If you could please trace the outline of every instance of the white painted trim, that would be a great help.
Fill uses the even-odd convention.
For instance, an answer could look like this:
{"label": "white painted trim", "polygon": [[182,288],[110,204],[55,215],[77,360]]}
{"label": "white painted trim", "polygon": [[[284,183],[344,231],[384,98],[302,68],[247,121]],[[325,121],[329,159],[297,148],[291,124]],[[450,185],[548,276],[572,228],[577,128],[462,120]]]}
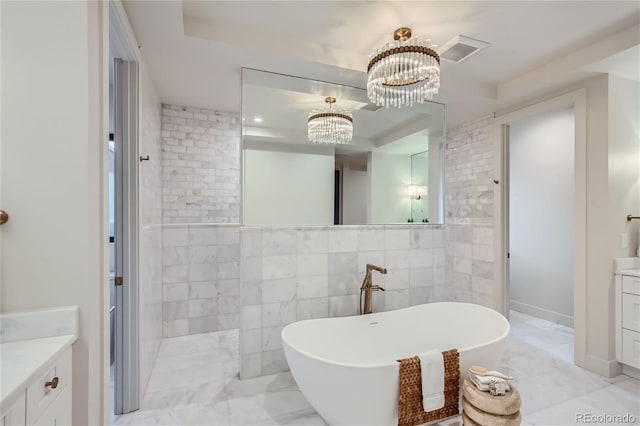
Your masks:
{"label": "white painted trim", "polygon": [[139,252],[138,248],[139,234],[138,169],[139,101],[139,69],[136,63],[117,59],[115,64],[114,99],[115,103],[116,175],[116,276],[122,276],[124,284],[116,288],[117,299],[116,306],[116,354],[115,409],[117,414],[124,414],[138,409],[140,405],[139,344]]}
{"label": "white painted trim", "polygon": [[[121,377],[120,400],[115,402],[116,410],[126,413],[139,409],[141,398],[139,332],[139,213],[138,156],[140,111],[139,104],[141,93],[139,82],[141,57],[138,44],[121,0],[109,0],[109,55],[126,61],[127,84],[126,93],[122,93],[123,103],[126,107],[122,119],[124,126],[122,131],[125,136],[123,143],[124,158],[122,171],[125,179],[123,183],[124,214],[123,219],[126,239],[123,243],[123,273],[125,281],[120,302],[122,309],[120,320],[123,326],[119,336],[121,349],[120,364],[123,370],[115,373]],[[105,399],[108,403],[105,408],[106,418],[110,416],[110,391]],[[104,362],[107,370],[106,376],[109,377],[108,356]],[[109,311],[109,298],[106,298],[104,310]],[[116,344],[116,355],[118,352],[118,344]],[[109,85],[107,73],[106,78]]]}
{"label": "white painted trim", "polygon": [[622,362],[622,289],[622,276],[616,273],[614,276],[614,310],[615,344],[615,355],[617,361]]}
{"label": "white painted trim", "polygon": [[614,377],[622,374],[622,367],[623,365],[615,360],[607,360],[591,355],[586,355],[586,364],[585,366],[588,370],[605,377]]}
{"label": "white painted trim", "polygon": [[[508,225],[505,220],[507,214],[506,207],[508,203],[508,186],[503,184],[507,178],[507,163],[505,145],[506,131],[509,124],[519,120],[562,108],[573,107],[575,116],[575,141],[574,158],[575,162],[574,223],[574,341],[575,364],[582,367],[587,367],[586,334],[586,176],[587,124],[586,89],[582,88],[508,113],[495,118],[495,165],[494,176],[500,183],[494,187],[495,202],[494,211],[494,239],[495,271],[494,306],[504,314],[508,314],[508,264],[506,257],[508,246]],[[595,371],[605,371],[604,367],[593,360]],[[607,372],[615,371],[614,367],[606,366]]]}
{"label": "white painted trim", "polygon": [[[568,327],[573,328],[573,317],[560,313],[552,311],[535,306],[520,302],[510,299],[510,309],[540,318]],[[505,300],[509,300],[506,297]]]}
{"label": "white painted trim", "polygon": [[[102,424],[108,424],[110,417],[110,318],[109,310],[110,300],[110,264],[109,260],[110,252],[108,248],[109,226],[109,183],[108,144],[102,143],[109,130],[109,5],[105,2],[96,2],[99,22],[98,34],[100,48],[99,54],[100,73],[96,78],[99,84],[99,114],[100,124],[96,130],[98,134],[96,135],[99,164],[98,178],[101,193],[100,214],[100,222],[102,226],[100,238],[101,262],[100,301],[97,306],[102,310],[102,323],[100,328],[101,332],[102,354],[100,359],[102,370],[100,377],[102,381],[101,392],[97,417],[102,420]],[[89,418],[96,418],[90,414]]]}
{"label": "white painted trim", "polygon": [[640,370],[630,366],[622,364],[622,374],[632,377],[636,379],[640,380]]}
{"label": "white painted trim", "polygon": [[121,0],[109,0],[109,38],[110,44],[109,48],[111,54],[115,54],[115,57],[128,61],[141,62],[138,44]]}

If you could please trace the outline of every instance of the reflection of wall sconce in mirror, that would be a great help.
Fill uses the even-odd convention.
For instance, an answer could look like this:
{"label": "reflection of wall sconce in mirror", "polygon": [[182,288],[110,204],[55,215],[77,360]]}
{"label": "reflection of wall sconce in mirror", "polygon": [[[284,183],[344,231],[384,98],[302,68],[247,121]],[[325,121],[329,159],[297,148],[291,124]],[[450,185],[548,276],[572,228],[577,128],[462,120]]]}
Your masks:
{"label": "reflection of wall sconce in mirror", "polygon": [[408,192],[412,199],[420,200],[423,196],[427,195],[427,186],[409,185],[408,190]]}

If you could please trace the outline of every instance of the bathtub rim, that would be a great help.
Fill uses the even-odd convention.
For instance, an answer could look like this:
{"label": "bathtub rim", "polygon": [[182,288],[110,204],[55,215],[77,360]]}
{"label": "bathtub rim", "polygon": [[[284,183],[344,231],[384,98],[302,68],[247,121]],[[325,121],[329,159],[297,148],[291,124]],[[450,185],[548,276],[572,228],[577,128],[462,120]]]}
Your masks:
{"label": "bathtub rim", "polygon": [[[285,338],[285,333],[288,328],[295,324],[320,320],[337,320],[354,316],[348,316],[346,317],[320,318],[310,319],[299,321],[289,324],[282,329],[281,333],[281,337],[283,345],[283,349],[285,349],[285,345],[289,348],[297,352],[302,355],[317,361],[341,367],[356,368],[383,368],[397,365],[397,360],[387,363],[379,363],[366,365],[349,363],[335,361],[315,355],[295,347]],[[404,310],[408,310],[427,305],[439,304],[462,305],[472,306],[492,313],[499,316],[506,324],[506,331],[498,337],[483,343],[463,348],[454,348],[461,352],[465,352],[500,342],[507,338],[510,332],[511,325],[507,318],[499,312],[491,308],[481,305],[465,302],[433,302],[406,307],[389,311],[378,312],[374,314],[381,315]]]}

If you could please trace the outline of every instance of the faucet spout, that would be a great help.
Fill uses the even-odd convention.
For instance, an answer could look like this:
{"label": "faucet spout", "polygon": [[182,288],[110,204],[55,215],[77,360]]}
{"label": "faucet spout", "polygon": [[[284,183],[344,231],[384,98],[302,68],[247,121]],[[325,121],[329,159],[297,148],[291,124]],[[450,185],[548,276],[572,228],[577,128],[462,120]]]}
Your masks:
{"label": "faucet spout", "polygon": [[367,271],[375,270],[381,273],[382,274],[387,274],[387,270],[386,268],[371,264],[368,264],[366,265]]}
{"label": "faucet spout", "polygon": [[[359,314],[367,314],[372,313],[372,295],[373,291],[384,291],[385,289],[378,285],[373,285],[372,280],[372,271],[376,271],[382,274],[387,274],[387,270],[386,268],[370,264],[367,264],[365,276],[360,290],[360,307]],[[363,305],[363,293],[364,295],[364,308]]]}

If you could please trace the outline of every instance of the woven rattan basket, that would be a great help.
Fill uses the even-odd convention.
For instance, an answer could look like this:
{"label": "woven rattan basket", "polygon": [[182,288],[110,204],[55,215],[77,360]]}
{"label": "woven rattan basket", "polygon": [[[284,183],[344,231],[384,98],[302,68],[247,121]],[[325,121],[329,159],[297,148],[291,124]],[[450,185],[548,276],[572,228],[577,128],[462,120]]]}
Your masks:
{"label": "woven rattan basket", "polygon": [[445,385],[444,389],[445,401],[444,406],[436,411],[425,412],[422,403],[422,382],[420,362],[418,356],[399,360],[399,379],[400,385],[398,407],[398,426],[410,426],[419,425],[453,416],[459,414],[459,380],[460,376],[459,365],[459,352],[454,349],[443,352],[445,379]]}

